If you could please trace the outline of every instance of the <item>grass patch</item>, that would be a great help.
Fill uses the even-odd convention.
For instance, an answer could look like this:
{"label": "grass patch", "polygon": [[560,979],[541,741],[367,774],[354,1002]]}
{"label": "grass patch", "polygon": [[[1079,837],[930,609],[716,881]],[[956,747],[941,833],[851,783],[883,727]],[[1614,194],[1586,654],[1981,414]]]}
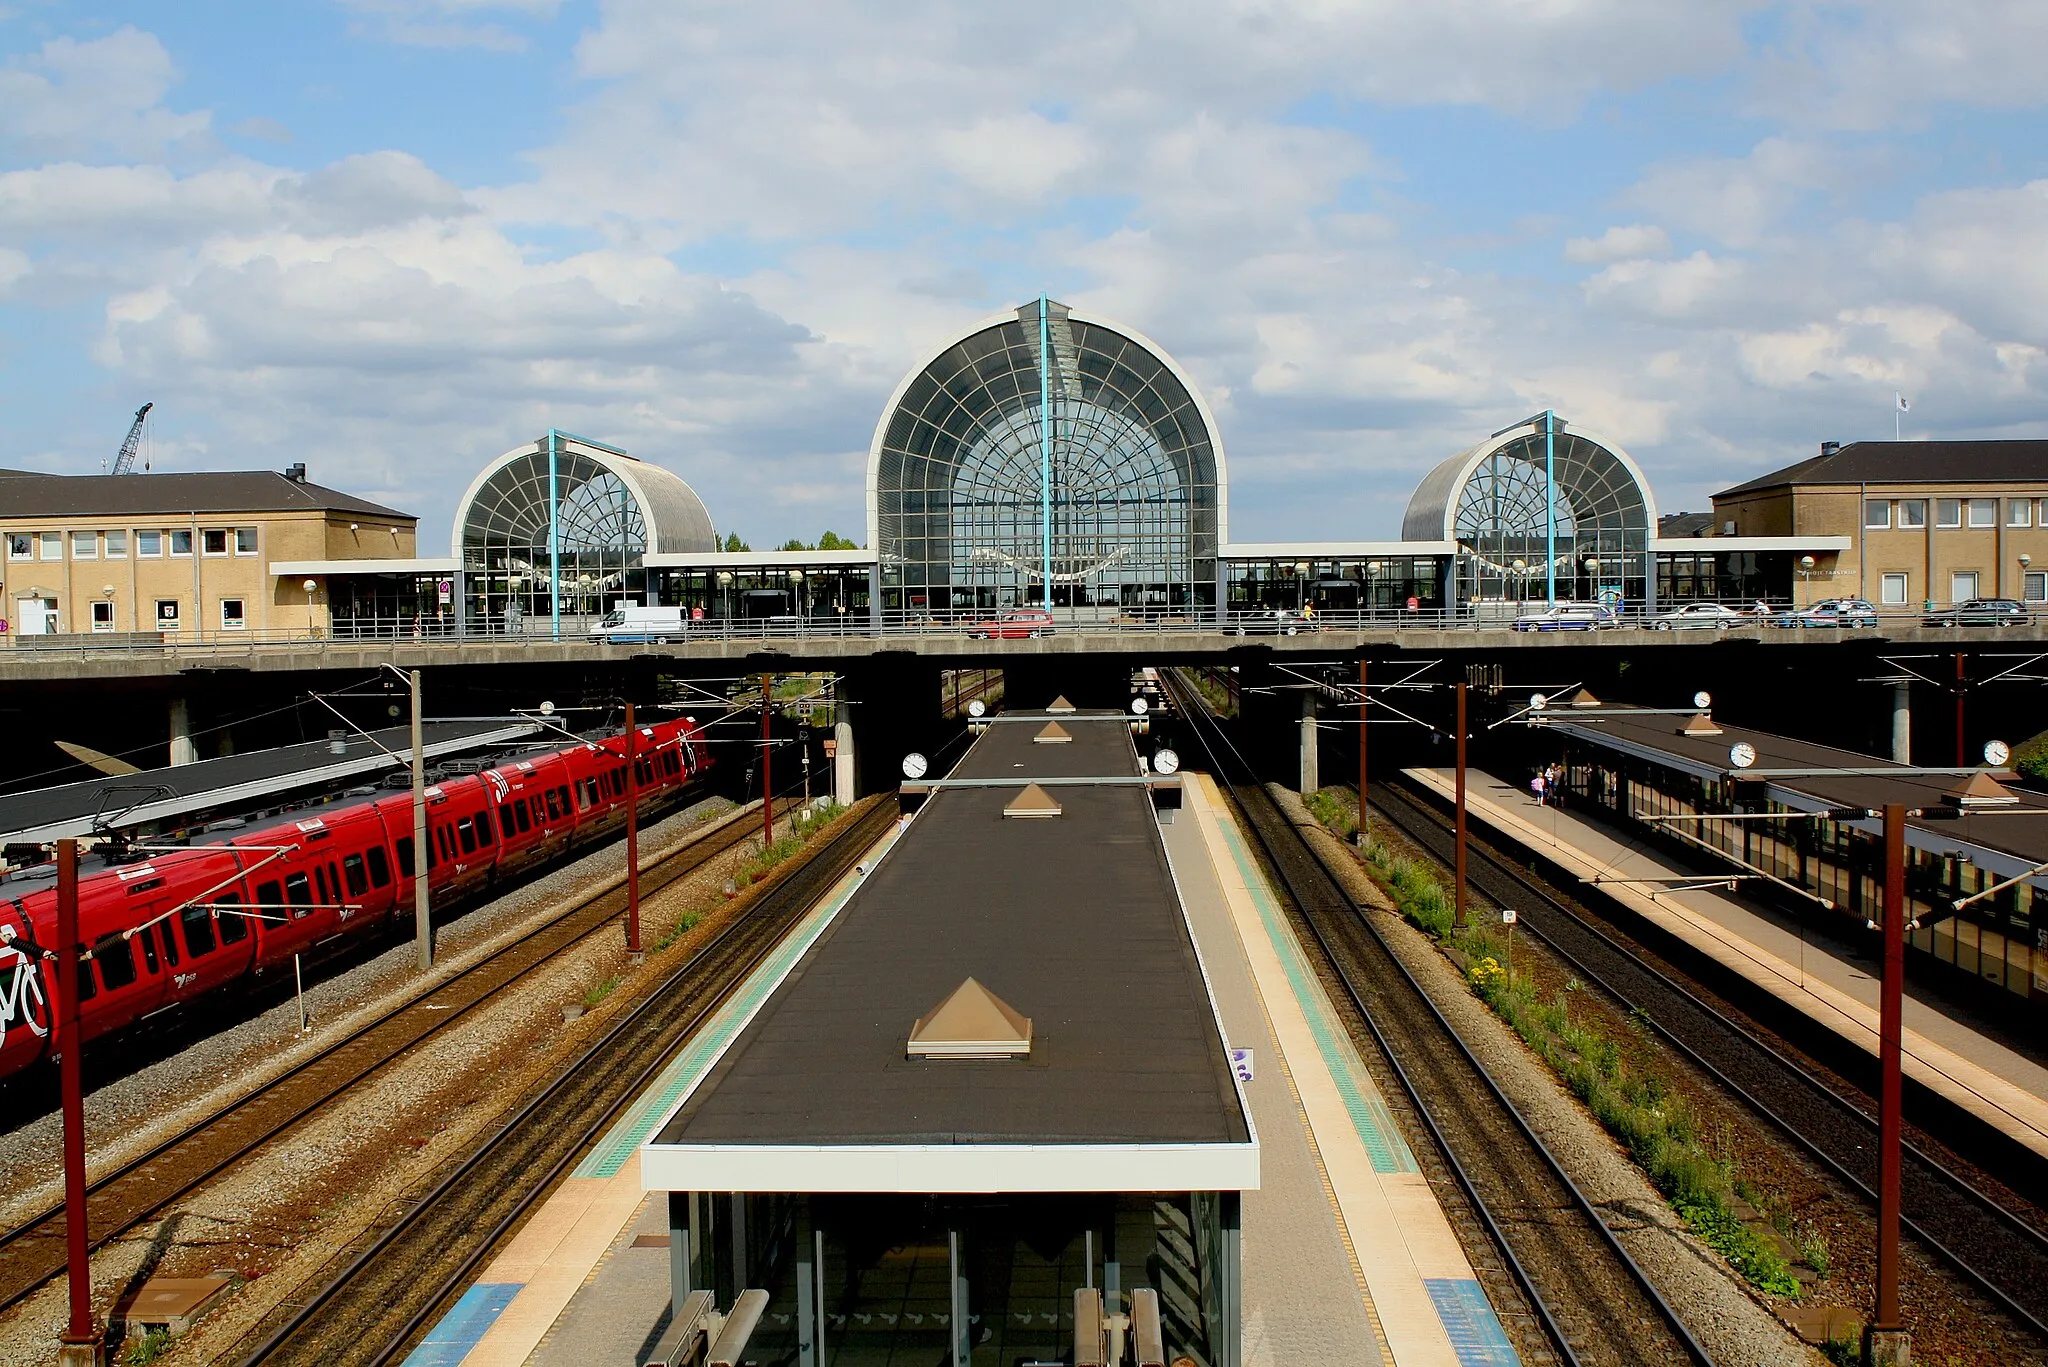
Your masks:
{"label": "grass patch", "polygon": [[[1492,929],[1455,930],[1452,898],[1432,870],[1371,840],[1362,850],[1367,868],[1409,922],[1464,955],[1470,987],[1549,1066],[1664,1195],[1688,1226],[1754,1285],[1771,1294],[1797,1298],[1801,1286],[1769,1237],[1741,1220],[1734,1208],[1737,1178],[1732,1160],[1706,1143],[1694,1117],[1662,1076],[1633,1071],[1624,1064],[1619,1046],[1595,1024],[1571,1017],[1569,988],[1549,1001],[1540,1000],[1533,980],[1506,972],[1502,942]],[[1809,1264],[1825,1276],[1826,1244],[1815,1240],[1821,1261]]]}
{"label": "grass patch", "polygon": [[589,986],[583,993],[582,1002],[586,1010],[593,1010],[620,985],[621,979],[616,976],[610,976]]}
{"label": "grass patch", "polygon": [[701,912],[693,910],[684,913],[675,923],[671,930],[654,944],[653,948],[656,953],[672,946],[700,924],[703,916]]}
{"label": "grass patch", "polygon": [[792,833],[776,840],[758,852],[739,869],[734,878],[735,888],[744,888],[759,880],[775,867],[798,853],[813,836],[845,810],[842,805],[829,802],[820,807],[808,809],[792,823]]}
{"label": "grass patch", "polygon": [[1304,802],[1309,812],[1324,826],[1349,843],[1355,836],[1357,828],[1355,807],[1327,789],[1318,789],[1304,796]]}
{"label": "grass patch", "polygon": [[155,1327],[147,1330],[138,1338],[126,1344],[120,1361],[133,1367],[143,1367],[156,1361],[168,1351],[171,1345],[172,1337],[168,1329],[163,1327]]}

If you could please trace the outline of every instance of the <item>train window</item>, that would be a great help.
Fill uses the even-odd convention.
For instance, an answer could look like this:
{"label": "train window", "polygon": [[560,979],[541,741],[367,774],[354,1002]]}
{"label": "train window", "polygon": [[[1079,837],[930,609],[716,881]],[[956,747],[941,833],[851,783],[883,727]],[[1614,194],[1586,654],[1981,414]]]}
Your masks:
{"label": "train window", "polygon": [[175,935],[170,920],[159,921],[158,929],[166,962],[174,967],[180,963],[180,955]]}
{"label": "train window", "polygon": [[307,875],[302,872],[294,872],[286,875],[284,882],[285,900],[291,904],[291,916],[295,919],[304,917],[313,903],[313,889]]}
{"label": "train window", "polygon": [[514,804],[511,809],[516,817],[518,830],[522,835],[530,830],[530,821],[528,809],[525,803],[522,801]]}
{"label": "train window", "polygon": [[458,820],[455,825],[455,833],[460,842],[462,854],[473,854],[478,846],[473,819],[465,817]]}
{"label": "train window", "polygon": [[359,897],[366,893],[369,887],[363,857],[356,854],[347,854],[342,859],[342,869],[349,895]]}
{"label": "train window", "polygon": [[583,805],[586,810],[599,805],[602,799],[598,785],[595,779],[587,779],[583,781],[584,801]]}
{"label": "train window", "polygon": [[681,767],[679,758],[675,751],[671,750],[663,753],[663,766],[670,776],[675,776]]}
{"label": "train window", "polygon": [[[223,910],[215,923],[222,944],[238,944],[248,936],[249,922],[242,915]],[[222,904],[239,905],[241,900],[237,894],[221,894],[216,900]],[[275,887],[273,883],[264,887]]]}
{"label": "train window", "polygon": [[391,872],[390,863],[382,844],[370,847],[367,853],[368,871],[371,885],[377,888],[383,888],[391,882]]}
{"label": "train window", "polygon": [[558,796],[558,790],[551,788],[545,792],[545,803],[548,814],[549,820],[559,820],[562,815],[562,804]]}
{"label": "train window", "polygon": [[134,984],[137,974],[130,943],[115,936],[103,937],[95,946],[93,952],[94,960],[100,965],[100,977],[105,987],[111,991]]}
{"label": "train window", "polygon": [[82,1002],[91,999],[96,996],[98,988],[92,972],[92,964],[89,960],[81,959],[76,962],[77,980],[77,997]]}
{"label": "train window", "polygon": [[400,875],[406,877],[416,877],[414,862],[414,843],[411,836],[400,836],[395,843],[396,863]]}
{"label": "train window", "polygon": [[509,842],[516,837],[518,830],[515,812],[515,805],[508,804],[498,807],[498,815],[502,828],[503,839]]}
{"label": "train window", "polygon": [[335,900],[330,891],[326,867],[315,864],[314,869],[314,876],[316,881],[317,899],[320,904],[327,904]]}
{"label": "train window", "polygon": [[427,843],[427,867],[430,873],[439,864],[439,854],[438,841],[434,833],[430,831]]}
{"label": "train window", "polygon": [[129,943],[140,943],[147,970],[152,974],[156,974],[161,970],[154,936],[146,928]]}
{"label": "train window", "polygon": [[283,888],[279,882],[273,880],[260,883],[256,888],[256,901],[261,909],[265,911],[281,910],[284,902]]}
{"label": "train window", "polygon": [[559,795],[560,805],[565,815],[573,815],[576,811],[568,785],[560,785],[556,790]]}
{"label": "train window", "polygon": [[444,856],[451,860],[457,857],[459,853],[456,834],[451,824],[445,823],[439,827],[438,835]]}
{"label": "train window", "polygon": [[475,813],[473,820],[479,849],[488,849],[495,839],[494,830],[488,809]]}
{"label": "train window", "polygon": [[203,907],[188,907],[183,910],[181,917],[187,952],[196,959],[210,953],[217,947],[211,910]]}

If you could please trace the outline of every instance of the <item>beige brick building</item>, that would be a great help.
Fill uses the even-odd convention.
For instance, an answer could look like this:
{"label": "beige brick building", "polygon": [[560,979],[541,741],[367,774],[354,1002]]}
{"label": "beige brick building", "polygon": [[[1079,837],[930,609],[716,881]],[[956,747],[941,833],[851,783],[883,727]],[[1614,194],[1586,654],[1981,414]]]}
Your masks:
{"label": "beige brick building", "polygon": [[27,637],[145,634],[183,642],[269,632],[301,635],[329,624],[323,584],[308,593],[302,579],[273,572],[273,562],[402,559],[415,556],[417,519],[411,515],[305,481],[303,465],[284,472],[260,471],[69,476],[0,470],[0,615],[9,644]]}
{"label": "beige brick building", "polygon": [[1714,495],[1716,536],[1848,536],[1851,545],[1821,569],[1829,581],[1811,585],[1811,597],[1859,597],[1893,610],[1944,607],[1973,598],[2001,597],[2048,604],[2048,440],[1824,443],[1818,457],[1767,474]]}

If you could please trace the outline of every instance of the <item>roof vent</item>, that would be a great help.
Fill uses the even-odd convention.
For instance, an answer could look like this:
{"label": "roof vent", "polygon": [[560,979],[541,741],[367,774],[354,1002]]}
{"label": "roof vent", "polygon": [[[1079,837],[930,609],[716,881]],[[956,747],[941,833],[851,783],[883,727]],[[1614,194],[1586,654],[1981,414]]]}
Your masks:
{"label": "roof vent", "polygon": [[1680,728],[1679,734],[1688,737],[1706,737],[1722,735],[1723,731],[1712,719],[1708,713],[1700,712],[1691,717],[1684,726]]}
{"label": "roof vent", "polygon": [[1582,686],[1573,693],[1569,701],[1569,706],[1584,708],[1591,708],[1603,706],[1602,702],[1586,688]]}
{"label": "roof vent", "polygon": [[1039,784],[1033,783],[1027,785],[1004,809],[1004,816],[1012,818],[1056,818],[1062,815],[1063,809],[1061,804]]}
{"label": "roof vent", "polygon": [[1046,709],[1049,714],[1072,714],[1078,710],[1064,695],[1058,695]]}
{"label": "roof vent", "polygon": [[2020,797],[1986,773],[1978,771],[1957,787],[1944,794],[1944,801],[1950,805],[1964,809],[2018,805]]}
{"label": "roof vent", "polygon": [[282,472],[285,478],[294,482],[304,483],[306,479],[306,466],[303,462],[290,464]]}
{"label": "roof vent", "polygon": [[1841,443],[1834,441],[1822,441],[1820,445],[1820,454],[1824,458],[1837,454],[1841,448]]}
{"label": "roof vent", "polygon": [[1072,736],[1058,721],[1049,721],[1033,738],[1033,744],[1065,744],[1072,742]]}
{"label": "roof vent", "polygon": [[917,1020],[909,1036],[906,1054],[911,1058],[997,1059],[1029,1056],[1032,1044],[1032,1023],[971,976],[931,1012]]}

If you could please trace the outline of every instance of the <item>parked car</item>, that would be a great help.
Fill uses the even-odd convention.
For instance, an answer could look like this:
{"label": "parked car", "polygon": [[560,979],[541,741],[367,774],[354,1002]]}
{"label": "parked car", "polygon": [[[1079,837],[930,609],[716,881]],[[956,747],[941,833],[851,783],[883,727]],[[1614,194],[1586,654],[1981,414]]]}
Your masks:
{"label": "parked car", "polygon": [[588,633],[591,638],[609,643],[665,643],[672,639],[684,639],[686,632],[686,610],[679,607],[622,605],[609,611]]}
{"label": "parked car", "polygon": [[1865,600],[1849,598],[1823,600],[1803,610],[1784,613],[1774,619],[1774,625],[1783,628],[1832,627],[1845,628],[1878,626],[1878,615],[1876,607]]}
{"label": "parked car", "polygon": [[1054,618],[1047,609],[1019,609],[1003,613],[997,618],[970,624],[966,634],[975,639],[1018,639],[1047,636],[1053,631]]}
{"label": "parked car", "polygon": [[1963,601],[1944,612],[1927,615],[1922,624],[1929,627],[1976,626],[2025,626],[2031,621],[2031,613],[2025,603],[2005,598],[1980,598]]}
{"label": "parked car", "polygon": [[1253,634],[1271,634],[1292,636],[1304,631],[1317,630],[1316,624],[1295,609],[1274,608],[1255,610],[1234,614],[1230,628],[1231,633],[1238,636]]}
{"label": "parked car", "polygon": [[1598,604],[1558,603],[1537,612],[1525,614],[1514,619],[1513,629],[1517,631],[1544,631],[1591,630],[1618,627],[1621,619],[1611,610]]}
{"label": "parked car", "polygon": [[1650,624],[1656,630],[1723,629],[1755,621],[1754,617],[1718,603],[1692,603],[1655,617]]}

